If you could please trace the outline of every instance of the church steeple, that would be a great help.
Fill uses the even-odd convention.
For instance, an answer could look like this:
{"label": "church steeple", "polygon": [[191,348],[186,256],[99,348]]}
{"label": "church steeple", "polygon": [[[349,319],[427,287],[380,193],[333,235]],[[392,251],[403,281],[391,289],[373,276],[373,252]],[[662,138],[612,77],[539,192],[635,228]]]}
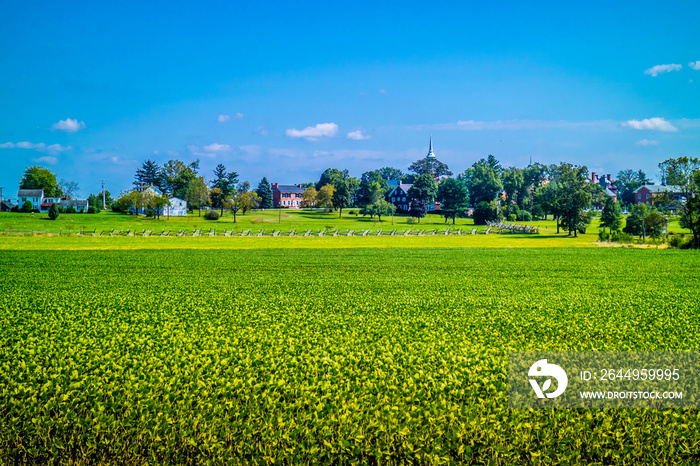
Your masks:
{"label": "church steeple", "polygon": [[426,157],[428,159],[435,159],[436,157],[433,151],[432,138],[432,134],[430,137],[430,141],[429,152]]}

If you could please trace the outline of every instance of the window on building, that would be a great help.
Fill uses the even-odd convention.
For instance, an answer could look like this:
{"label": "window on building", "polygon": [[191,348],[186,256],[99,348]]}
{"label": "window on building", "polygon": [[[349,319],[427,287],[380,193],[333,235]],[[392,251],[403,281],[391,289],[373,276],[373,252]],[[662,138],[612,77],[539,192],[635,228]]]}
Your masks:
{"label": "window on building", "polygon": [[649,199],[649,193],[646,194],[646,199]]}
{"label": "window on building", "polygon": [[640,201],[642,197],[641,194],[638,194],[638,198]]}
{"label": "window on building", "polygon": [[406,201],[406,197],[403,197],[402,200],[404,203]]}
{"label": "window on building", "polygon": [[392,197],[391,199],[392,203],[395,202],[395,197]]}

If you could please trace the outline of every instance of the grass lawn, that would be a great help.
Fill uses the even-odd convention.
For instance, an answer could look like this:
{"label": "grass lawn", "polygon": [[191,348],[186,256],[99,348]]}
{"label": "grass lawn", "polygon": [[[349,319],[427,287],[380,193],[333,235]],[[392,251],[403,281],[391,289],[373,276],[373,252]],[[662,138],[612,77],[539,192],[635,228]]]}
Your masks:
{"label": "grass lawn", "polygon": [[[386,230],[392,226],[392,217],[382,218],[382,222],[358,215],[350,215],[351,210],[357,212],[357,209],[344,209],[342,218],[338,218],[338,212],[327,213],[320,211],[311,211],[282,209],[281,213],[277,210],[255,211],[242,215],[237,215],[237,223],[233,222],[233,215],[228,212],[217,221],[209,221],[199,216],[197,212],[186,217],[176,217],[156,219],[104,211],[97,214],[61,214],[55,222],[48,219],[48,214],[14,213],[0,213],[0,233],[30,232],[73,233],[78,232],[82,227],[86,232],[95,229],[108,232],[112,229],[150,230],[159,232],[163,230],[193,229],[242,230],[251,228],[255,231],[262,229],[296,229],[302,231],[309,229],[317,230],[327,228],[353,229],[357,230],[382,228]],[[394,216],[393,227],[400,229],[445,227],[445,219],[437,215],[428,215],[418,224],[411,224],[408,216]],[[457,219],[455,227],[473,226],[472,219]]]}

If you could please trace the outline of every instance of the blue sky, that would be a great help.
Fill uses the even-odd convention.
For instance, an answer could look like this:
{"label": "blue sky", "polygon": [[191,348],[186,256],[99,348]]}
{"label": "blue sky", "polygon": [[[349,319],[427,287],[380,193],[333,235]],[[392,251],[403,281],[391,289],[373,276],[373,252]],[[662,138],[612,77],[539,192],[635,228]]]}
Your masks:
{"label": "blue sky", "polygon": [[255,186],[264,175],[272,182],[290,183],[315,181],[326,167],[348,168],[353,176],[387,165],[402,169],[426,154],[429,135],[433,135],[436,155],[457,174],[488,153],[494,155],[506,166],[526,166],[530,159],[543,163],[571,162],[586,165],[592,171],[615,174],[624,168],[642,169],[655,178],[658,163],[669,157],[700,154],[700,36],[698,32],[699,2],[511,2],[395,3],[359,2],[347,4],[272,2],[22,2],[0,5],[0,186],[13,195],[24,168],[37,163],[48,167],[62,179],[78,181],[83,196],[99,190],[101,178],[114,195],[130,187],[135,169],[145,160],[200,159],[201,173],[210,179],[213,166],[222,163]]}

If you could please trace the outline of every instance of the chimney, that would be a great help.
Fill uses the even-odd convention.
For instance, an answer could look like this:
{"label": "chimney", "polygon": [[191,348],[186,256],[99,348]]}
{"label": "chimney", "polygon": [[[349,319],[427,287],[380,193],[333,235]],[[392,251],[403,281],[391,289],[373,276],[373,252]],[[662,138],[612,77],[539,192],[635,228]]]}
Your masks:
{"label": "chimney", "polygon": [[591,175],[591,181],[592,183],[596,183],[597,181],[596,173],[594,172],[592,172]]}
{"label": "chimney", "polygon": [[607,178],[608,182],[611,182],[611,174],[607,174]]}
{"label": "chimney", "polygon": [[278,189],[279,185],[279,183],[271,183],[272,190],[273,189]]}

